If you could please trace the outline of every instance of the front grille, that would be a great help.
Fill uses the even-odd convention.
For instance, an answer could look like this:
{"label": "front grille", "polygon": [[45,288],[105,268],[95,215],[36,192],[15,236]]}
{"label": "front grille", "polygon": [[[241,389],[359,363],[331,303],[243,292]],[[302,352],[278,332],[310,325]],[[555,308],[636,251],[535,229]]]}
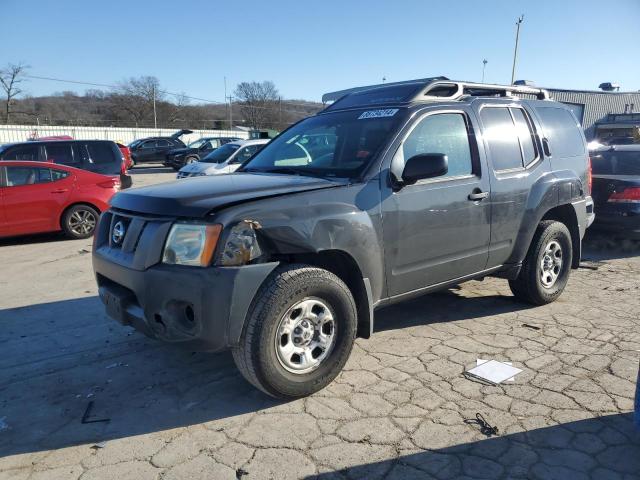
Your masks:
{"label": "front grille", "polygon": [[[109,210],[102,215],[95,241],[95,249],[98,254],[112,262],[138,270],[142,270],[160,261],[165,241],[174,218],[135,214],[131,214],[125,211]],[[124,229],[124,233],[119,232],[114,236],[115,227]]]}

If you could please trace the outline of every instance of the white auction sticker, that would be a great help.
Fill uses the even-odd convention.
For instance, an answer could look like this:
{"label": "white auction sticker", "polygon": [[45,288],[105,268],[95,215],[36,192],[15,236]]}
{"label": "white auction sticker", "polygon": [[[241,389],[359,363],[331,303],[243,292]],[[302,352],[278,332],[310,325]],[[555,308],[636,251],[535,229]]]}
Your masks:
{"label": "white auction sticker", "polygon": [[357,118],[359,119],[380,118],[393,116],[397,113],[398,109],[382,109],[378,110],[365,111]]}

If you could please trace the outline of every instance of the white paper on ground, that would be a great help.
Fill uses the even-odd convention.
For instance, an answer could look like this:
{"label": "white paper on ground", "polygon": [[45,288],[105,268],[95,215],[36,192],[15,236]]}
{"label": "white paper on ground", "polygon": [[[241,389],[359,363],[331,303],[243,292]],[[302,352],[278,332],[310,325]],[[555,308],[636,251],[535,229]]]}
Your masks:
{"label": "white paper on ground", "polygon": [[467,371],[468,374],[485,380],[491,383],[498,384],[513,377],[523,371],[505,363],[494,360],[490,360],[477,366],[472,369]]}
{"label": "white paper on ground", "polygon": [[[478,366],[482,364],[487,362],[489,360],[481,359],[477,359],[476,361],[476,365]],[[508,382],[515,382],[515,377],[512,377],[506,380]],[[512,362],[501,362],[507,365],[512,366]]]}

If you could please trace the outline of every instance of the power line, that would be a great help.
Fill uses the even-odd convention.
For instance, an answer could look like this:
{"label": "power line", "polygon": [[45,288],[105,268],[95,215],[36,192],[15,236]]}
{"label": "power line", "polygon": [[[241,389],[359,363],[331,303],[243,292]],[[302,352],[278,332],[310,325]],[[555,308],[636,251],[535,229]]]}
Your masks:
{"label": "power line", "polygon": [[[100,87],[118,90],[122,86],[74,80],[64,79],[32,75],[23,75],[27,78],[73,84]],[[163,90],[157,90],[158,93],[174,96],[177,98],[183,98],[218,105],[226,105],[226,102],[190,96],[180,93],[176,93]],[[252,104],[251,108],[274,110],[280,110],[278,107],[254,106]],[[305,104],[311,104],[318,107],[322,106],[319,104],[314,104],[311,102],[300,102],[292,101],[288,103],[304,105]],[[294,113],[308,114],[309,112],[299,110],[285,109],[281,110]]]}

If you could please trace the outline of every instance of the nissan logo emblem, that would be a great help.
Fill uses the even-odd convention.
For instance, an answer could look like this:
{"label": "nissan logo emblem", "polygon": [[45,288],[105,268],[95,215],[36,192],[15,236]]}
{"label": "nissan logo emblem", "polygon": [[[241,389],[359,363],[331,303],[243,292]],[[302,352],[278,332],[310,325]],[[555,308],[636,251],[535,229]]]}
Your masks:
{"label": "nissan logo emblem", "polygon": [[118,221],[114,226],[112,232],[111,238],[113,243],[117,245],[121,244],[124,238],[125,234],[126,231],[125,226],[122,221]]}

